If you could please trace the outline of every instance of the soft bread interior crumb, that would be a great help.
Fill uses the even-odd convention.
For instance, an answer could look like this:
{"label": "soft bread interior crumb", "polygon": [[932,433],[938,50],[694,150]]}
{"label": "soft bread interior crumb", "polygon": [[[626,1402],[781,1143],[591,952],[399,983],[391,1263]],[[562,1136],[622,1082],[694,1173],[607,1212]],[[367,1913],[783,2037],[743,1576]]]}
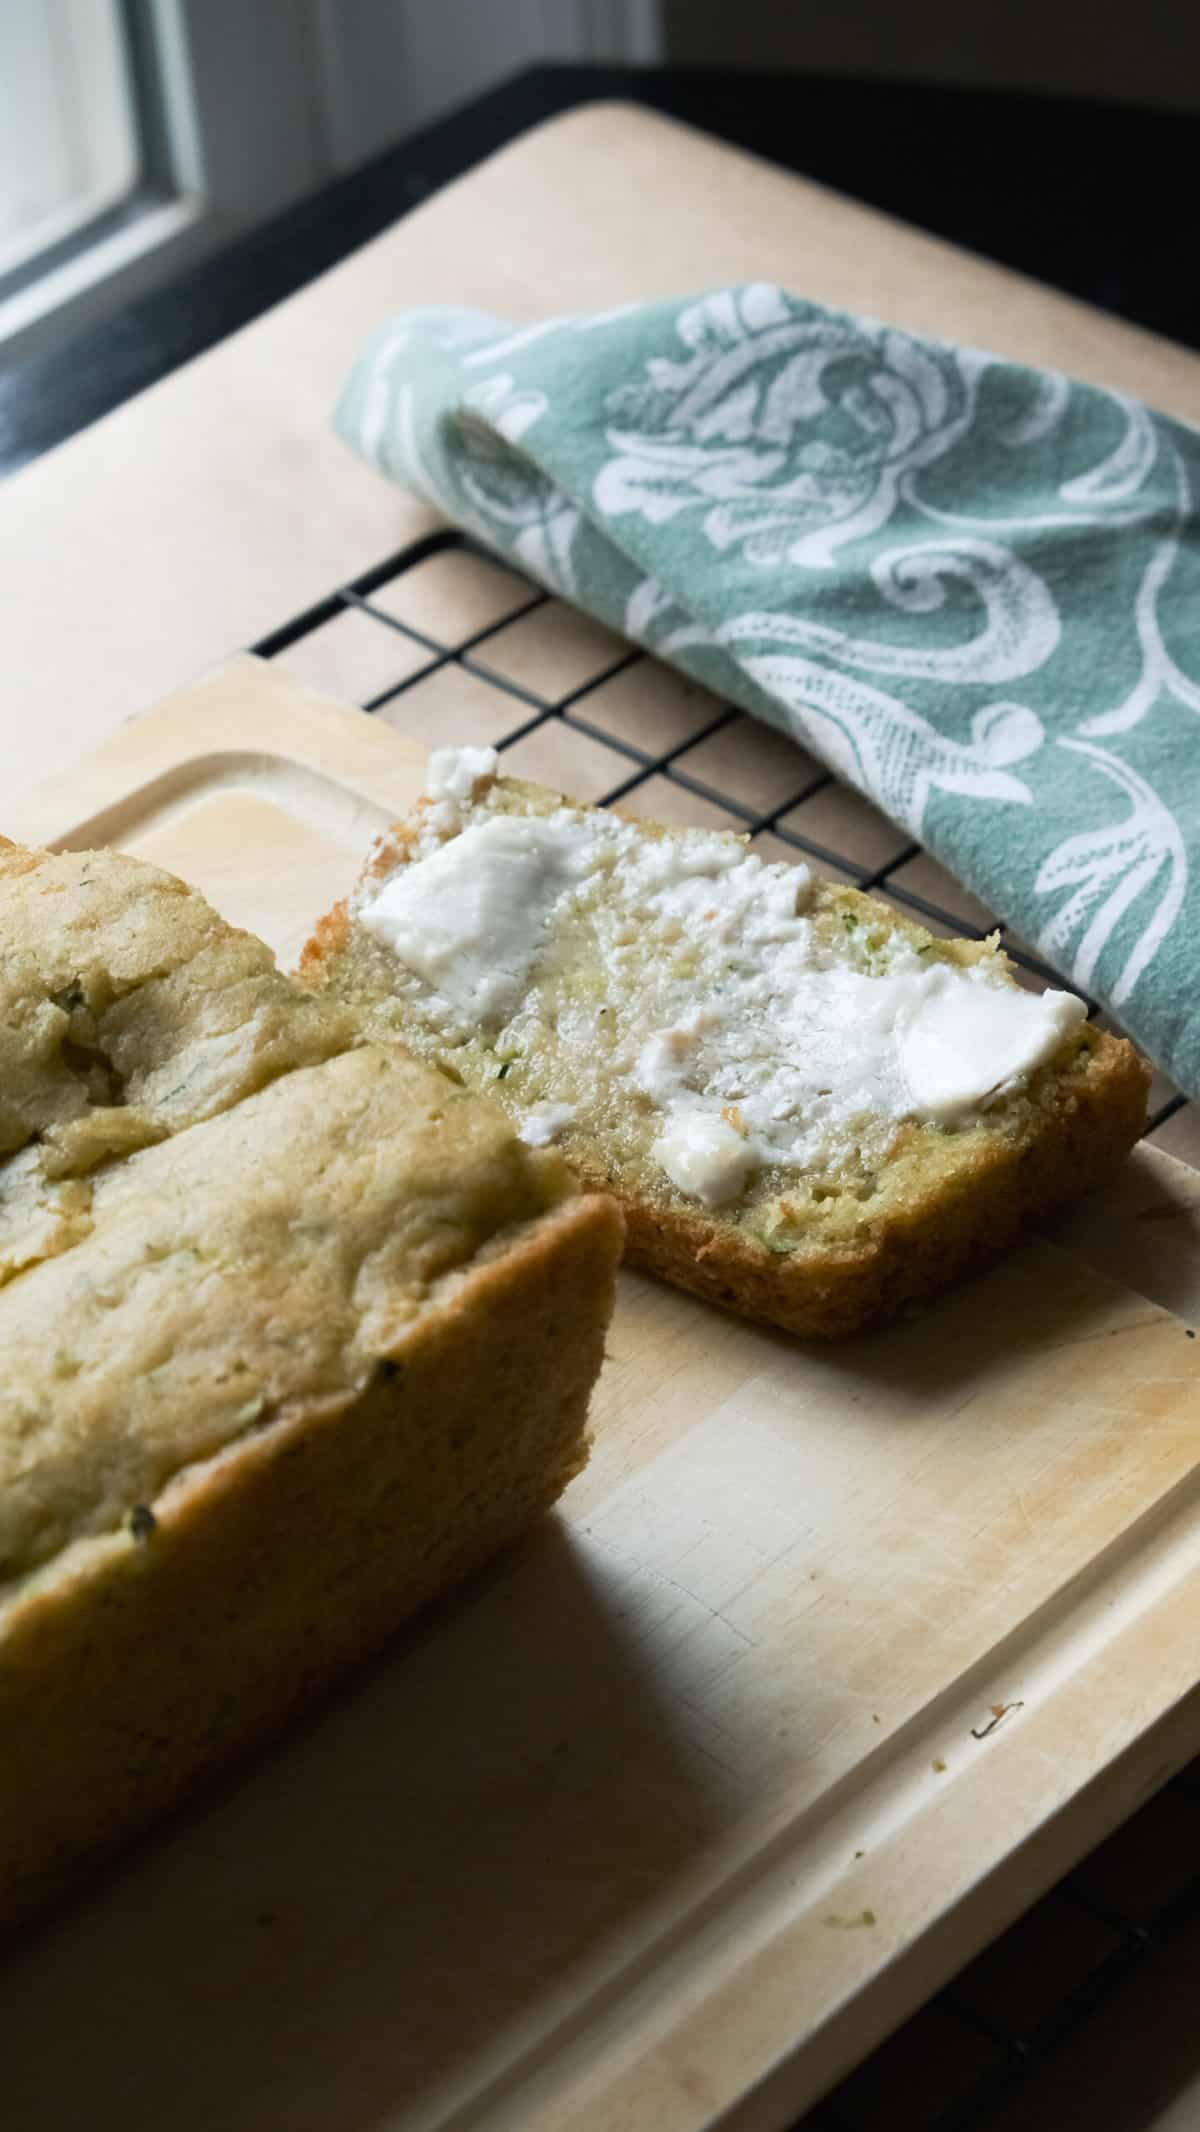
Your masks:
{"label": "soft bread interior crumb", "polygon": [[[451,1064],[467,1084],[495,1095],[526,1134],[573,1148],[602,1145],[609,1174],[645,1198],[709,1203],[774,1249],[800,1242],[809,1229],[856,1231],[873,1201],[923,1189],[923,1180],[960,1156],[973,1133],[1005,1133],[1026,1116],[1032,1072],[1018,1073],[934,1118],[921,1118],[897,1072],[888,1015],[920,989],[991,1005],[1022,1027],[1040,1004],[1014,986],[1010,964],[994,942],[943,941],[860,893],[815,882],[804,866],[763,865],[732,832],[651,830],[593,810],[569,809],[552,793],[490,775],[450,803],[443,794],[423,810],[390,869],[383,859],[353,901],[353,963],[344,996],[372,1007],[372,1024]],[[514,938],[535,948],[510,966],[488,938],[475,957],[443,952],[437,925],[457,853],[491,913],[507,891],[518,918]],[[1070,1000],[1059,1023],[1043,1010],[1045,1041],[1057,1072],[1091,1048],[1081,1005]],[[550,853],[506,848],[504,824],[545,823]],[[872,1013],[881,1024],[877,1040],[863,1041]],[[592,838],[580,857],[577,830]]]}
{"label": "soft bread interior crumb", "polygon": [[0,1602],[41,1564],[82,1537],[114,1529],[186,1464],[212,1456],[292,1403],[361,1392],[445,1277],[569,1190],[561,1158],[516,1140],[503,1113],[396,1046],[368,1045],[347,1009],[304,993],[278,971],[266,946],[226,925],[183,883],[118,855],[30,853],[1,849],[3,1151],[0,1155]]}
{"label": "soft bread interior crumb", "polygon": [[351,1017],[332,1002],[306,998],[276,967],[270,951],[259,939],[226,925],[202,899],[173,876],[117,853],[36,851],[0,844],[0,1286],[23,1268],[76,1244],[91,1231],[92,1177],[103,1166],[226,1111],[285,1072],[335,1056],[359,1038]]}

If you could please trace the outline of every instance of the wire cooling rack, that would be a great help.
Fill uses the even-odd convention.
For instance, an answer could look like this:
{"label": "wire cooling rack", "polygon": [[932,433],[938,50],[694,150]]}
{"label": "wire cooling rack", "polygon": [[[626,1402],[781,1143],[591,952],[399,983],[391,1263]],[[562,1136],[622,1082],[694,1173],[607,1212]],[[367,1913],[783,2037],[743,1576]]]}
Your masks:
{"label": "wire cooling rack", "polygon": [[[505,755],[507,768],[589,801],[653,819],[742,829],[764,856],[804,859],[817,873],[871,890],[936,932],[979,937],[998,929],[1024,983],[1036,989],[1059,980],[1037,955],[892,824],[797,746],[665,668],[496,561],[459,532],[446,529],[415,543],[316,603],[252,647],[309,685],[337,694],[426,744],[487,742]],[[1039,2086],[1091,2052],[1098,2022],[1118,2022],[1127,1996],[1200,1918],[1200,1760],[1167,1786],[919,2012],[802,2122],[808,2132],[976,2132],[998,2118],[1019,2125]],[[1200,1166],[1200,1109],[1156,1075],[1147,1132],[1154,1144]]]}

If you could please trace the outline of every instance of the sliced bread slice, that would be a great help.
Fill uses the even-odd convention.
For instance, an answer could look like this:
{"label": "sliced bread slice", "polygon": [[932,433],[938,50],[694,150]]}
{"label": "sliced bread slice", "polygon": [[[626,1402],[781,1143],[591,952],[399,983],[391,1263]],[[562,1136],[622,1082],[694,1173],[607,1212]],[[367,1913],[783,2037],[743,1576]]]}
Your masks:
{"label": "sliced bread slice", "polygon": [[1092,1028],[1072,995],[1023,991],[996,941],[940,940],[870,896],[815,880],[807,867],[761,862],[737,834],[636,824],[498,773],[492,750],[444,750],[433,756],[427,797],[376,848],[353,895],[320,923],[302,958],[301,978],[353,1007],[377,1036],[395,1036],[502,1103],[530,1142],[556,1140],[583,1182],[615,1193],[626,1211],[629,1259],[715,1302],[804,1335],[840,1336],[945,1284],[962,1266],[1001,1247],[1021,1225],[1104,1175],[1131,1146],[1143,1124],[1149,1068],[1129,1043]]}

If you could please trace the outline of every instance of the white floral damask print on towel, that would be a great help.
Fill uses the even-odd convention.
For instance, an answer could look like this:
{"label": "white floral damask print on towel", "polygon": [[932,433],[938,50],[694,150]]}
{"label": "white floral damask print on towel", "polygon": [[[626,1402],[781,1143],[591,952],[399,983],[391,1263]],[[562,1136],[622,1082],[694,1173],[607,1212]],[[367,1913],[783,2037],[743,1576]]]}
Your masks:
{"label": "white floral damask print on towel", "polygon": [[765,567],[785,562],[816,570],[831,568],[841,546],[878,530],[891,516],[904,475],[941,457],[963,434],[973,415],[973,372],[961,370],[952,351],[933,351],[900,332],[830,316],[799,320],[778,288],[762,285],[709,297],[680,313],[677,336],[692,352],[686,360],[652,359],[644,382],[623,386],[607,396],[608,442],[614,455],[594,481],[594,506],[607,518],[633,512],[658,525],[687,512],[700,512],[705,536],[715,551],[739,548],[749,562]]}
{"label": "white floral damask print on towel", "polygon": [[983,608],[983,628],[967,640],[949,644],[881,642],[783,613],[757,612],[738,615],[715,632],[715,641],[731,645],[761,639],[878,674],[948,683],[1002,684],[1030,675],[1045,663],[1059,643],[1060,627],[1054,600],[1042,579],[1003,547],[966,536],[952,544],[942,541],[888,552],[871,563],[869,576],[884,605],[912,614],[932,614],[944,605],[948,580],[966,587]]}
{"label": "white floral damask print on towel", "polygon": [[[1077,984],[1090,988],[1102,953],[1127,911],[1142,903],[1144,910],[1137,942],[1111,986],[1111,1002],[1119,1008],[1128,1000],[1182,908],[1188,877],[1187,849],[1176,818],[1145,779],[1120,758],[1086,741],[1063,739],[1057,745],[1086,757],[1106,779],[1126,794],[1131,805],[1122,819],[1065,839],[1041,865],[1034,887],[1042,897],[1067,888],[1072,893],[1040,933],[1040,949],[1058,966],[1069,966]],[[1081,925],[1085,930],[1072,952],[1071,943]]]}
{"label": "white floral damask print on towel", "polygon": [[1040,719],[1024,705],[999,701],[974,714],[971,745],[953,742],[895,696],[806,660],[768,653],[744,659],[745,669],[764,692],[786,705],[795,737],[863,791],[916,839],[924,835],[926,803],[934,789],[982,800],[1032,805],[1032,790],[1010,767],[1036,754],[1044,738]]}
{"label": "white floral damask print on towel", "polygon": [[1171,453],[1175,475],[1177,503],[1164,538],[1156,547],[1146,567],[1137,596],[1134,619],[1141,660],[1139,679],[1123,702],[1111,710],[1087,718],[1078,730],[1092,737],[1127,731],[1140,723],[1163,693],[1172,695],[1191,710],[1200,712],[1200,684],[1187,678],[1167,649],[1159,622],[1158,603],[1179,556],[1190,525],[1194,527],[1194,506],[1186,467],[1177,451]]}
{"label": "white floral damask print on towel", "polygon": [[508,528],[514,554],[537,579],[570,598],[576,596],[573,549],[583,514],[537,466],[517,449],[524,435],[546,413],[547,399],[540,391],[520,391],[511,376],[502,375],[475,385],[465,393],[457,420],[460,488],[473,509],[475,527],[486,537],[495,524]]}

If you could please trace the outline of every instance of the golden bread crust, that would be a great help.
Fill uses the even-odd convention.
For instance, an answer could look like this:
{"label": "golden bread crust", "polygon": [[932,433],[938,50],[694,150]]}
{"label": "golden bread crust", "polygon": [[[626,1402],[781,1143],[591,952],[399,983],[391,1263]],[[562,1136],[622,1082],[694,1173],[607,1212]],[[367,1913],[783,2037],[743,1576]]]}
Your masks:
{"label": "golden bread crust", "polygon": [[1018,1140],[988,1142],[937,1191],[867,1228],[866,1234],[832,1246],[777,1256],[747,1236],[697,1212],[624,1193],[599,1164],[572,1154],[572,1166],[584,1188],[613,1191],[626,1215],[627,1261],[726,1309],[807,1338],[838,1339],[934,1294],[961,1273],[1001,1252],[1023,1228],[1108,1176],[1134,1144],[1144,1122],[1149,1070],[1132,1044],[1106,1036],[1070,1084],[1046,1090],[1035,1124]]}

